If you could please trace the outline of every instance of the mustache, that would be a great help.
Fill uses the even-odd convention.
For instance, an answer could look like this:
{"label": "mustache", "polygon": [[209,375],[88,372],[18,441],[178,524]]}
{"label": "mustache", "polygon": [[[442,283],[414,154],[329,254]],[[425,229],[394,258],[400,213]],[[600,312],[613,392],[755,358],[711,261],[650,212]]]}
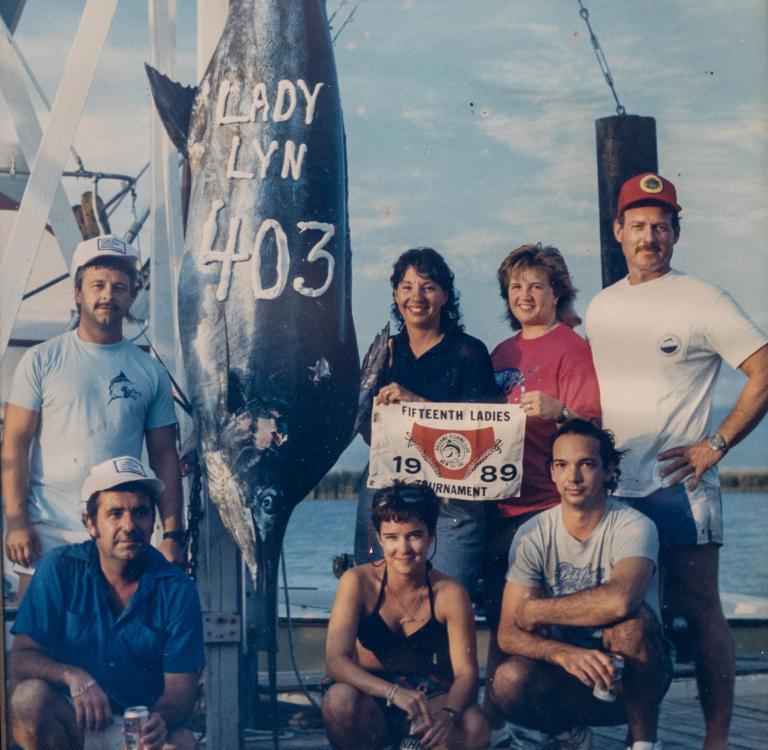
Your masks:
{"label": "mustache", "polygon": [[661,251],[660,246],[656,243],[651,242],[649,243],[644,242],[637,245],[636,250],[638,251],[645,250],[649,250]]}
{"label": "mustache", "polygon": [[144,535],[139,532],[130,532],[132,533],[122,534],[117,538],[117,542],[128,542],[143,543],[145,540]]}

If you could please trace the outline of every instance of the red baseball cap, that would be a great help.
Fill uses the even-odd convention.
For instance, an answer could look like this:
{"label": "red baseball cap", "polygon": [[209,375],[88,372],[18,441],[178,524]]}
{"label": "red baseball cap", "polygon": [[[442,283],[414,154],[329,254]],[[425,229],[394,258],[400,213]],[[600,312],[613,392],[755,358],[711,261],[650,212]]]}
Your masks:
{"label": "red baseball cap", "polygon": [[669,207],[676,213],[680,212],[682,208],[677,202],[676,187],[669,181],[653,172],[647,172],[635,176],[627,180],[623,185],[620,191],[617,207],[617,216],[620,216],[625,209],[635,203],[646,201],[658,202]]}

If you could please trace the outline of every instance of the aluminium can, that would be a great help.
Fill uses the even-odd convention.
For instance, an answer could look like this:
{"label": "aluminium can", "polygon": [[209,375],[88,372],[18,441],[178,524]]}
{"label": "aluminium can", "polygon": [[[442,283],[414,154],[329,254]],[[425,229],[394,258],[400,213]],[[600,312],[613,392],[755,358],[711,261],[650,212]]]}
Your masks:
{"label": "aluminium can", "polygon": [[125,745],[125,750],[139,750],[142,736],[143,728],[149,717],[149,709],[145,706],[135,706],[126,709],[123,715],[123,726]]}
{"label": "aluminium can", "polygon": [[595,685],[593,691],[594,697],[605,702],[614,702],[618,696],[618,692],[622,677],[625,664],[623,655],[611,653],[610,656],[614,669],[614,676],[610,690],[605,690]]}

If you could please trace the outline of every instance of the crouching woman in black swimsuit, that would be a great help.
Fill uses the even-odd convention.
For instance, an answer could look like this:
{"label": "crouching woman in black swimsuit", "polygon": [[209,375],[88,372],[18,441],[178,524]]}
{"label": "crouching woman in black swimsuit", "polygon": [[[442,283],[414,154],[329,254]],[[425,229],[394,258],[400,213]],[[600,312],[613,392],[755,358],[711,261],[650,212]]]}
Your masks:
{"label": "crouching woman in black swimsuit", "polygon": [[480,750],[488,744],[487,720],[475,704],[477,676],[476,640],[473,611],[466,590],[455,580],[431,568],[427,557],[436,541],[435,532],[440,500],[426,484],[396,484],[374,494],[372,520],[384,553],[383,563],[361,565],[346,572],[339,583],[329,623],[326,651],[327,674],[334,682],[324,695],[323,715],[329,740],[336,750],[373,750],[397,743],[407,734],[418,735],[425,748]]}

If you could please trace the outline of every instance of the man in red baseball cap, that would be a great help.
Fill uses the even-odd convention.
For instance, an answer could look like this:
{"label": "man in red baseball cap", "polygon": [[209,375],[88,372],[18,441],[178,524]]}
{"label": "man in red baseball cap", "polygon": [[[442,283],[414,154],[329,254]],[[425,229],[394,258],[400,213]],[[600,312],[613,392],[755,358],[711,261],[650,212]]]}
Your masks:
{"label": "man in red baseball cap", "polygon": [[[660,564],[665,573],[663,595],[667,611],[684,616],[691,632],[706,729],[705,750],[725,750],[733,704],[734,650],[731,635],[721,608],[718,589],[718,554],[723,541],[720,487],[716,465],[729,448],[747,436],[768,410],[768,340],[724,290],[670,268],[674,247],[680,236],[680,206],[674,184],[655,173],[642,173],[627,180],[620,191],[613,231],[627,262],[628,276],[597,294],[586,313],[586,328],[599,381],[604,426],[615,433],[618,448],[626,451],[616,495],[656,521],[661,545]],[[746,375],[748,379],[732,411],[713,432],[709,424],[714,386],[723,360]]]}

